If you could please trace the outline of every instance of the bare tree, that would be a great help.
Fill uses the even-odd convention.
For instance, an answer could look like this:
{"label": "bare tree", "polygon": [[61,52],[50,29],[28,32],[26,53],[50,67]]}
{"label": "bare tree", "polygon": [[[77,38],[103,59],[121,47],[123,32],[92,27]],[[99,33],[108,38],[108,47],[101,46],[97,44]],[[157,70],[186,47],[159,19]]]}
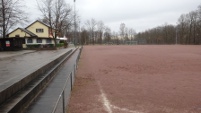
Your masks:
{"label": "bare tree", "polygon": [[38,1],[37,0],[39,10],[40,10],[43,15],[43,17],[46,21],[47,23],[51,28],[51,32],[50,32],[53,37],[54,39],[55,37],[55,46],[56,44],[56,38],[54,34],[53,33],[54,29],[53,31],[53,25],[54,27],[53,22],[54,24],[53,20],[54,22],[53,17],[54,17],[53,14],[53,0],[42,0],[40,6]]}
{"label": "bare tree", "polygon": [[112,38],[114,44],[118,44],[116,45],[120,44],[120,39],[119,41],[118,33],[114,31],[113,30],[112,36],[113,40]]}
{"label": "bare tree", "polygon": [[193,20],[194,16],[193,18],[193,12],[191,12],[187,15],[188,23],[188,34],[187,41],[186,39],[187,44],[191,44],[192,28],[193,28]]}
{"label": "bare tree", "polygon": [[183,13],[178,20],[178,27],[177,27],[179,42],[180,44],[184,44],[185,42],[186,34],[187,22],[185,17],[186,17]]}
{"label": "bare tree", "polygon": [[129,32],[129,36],[131,40],[134,40],[136,33],[136,31],[132,28],[130,28],[128,32]]}
{"label": "bare tree", "polygon": [[129,41],[129,28],[125,27],[125,34],[124,39],[125,41]]}
{"label": "bare tree", "polygon": [[199,5],[198,7],[197,14],[198,12],[198,17],[197,28],[198,34],[197,32],[198,40],[198,44],[201,44],[201,5]]}
{"label": "bare tree", "polygon": [[121,33],[119,33],[122,39],[123,38],[125,37],[125,29],[126,25],[123,23],[121,23],[120,26],[120,31],[119,32]]}
{"label": "bare tree", "polygon": [[22,9],[21,1],[23,0],[1,0],[0,3],[0,33],[3,38],[6,38],[6,34],[8,33],[10,29],[14,27],[16,25],[20,23],[22,23],[28,20],[27,19],[27,18],[24,11],[20,10]]}
{"label": "bare tree", "polygon": [[105,42],[109,43],[111,40],[111,29],[109,27],[105,27],[104,37],[105,41]]}
{"label": "bare tree", "polygon": [[[87,20],[85,24],[88,30],[90,35],[90,39],[89,40],[92,40],[93,46],[95,43],[95,31],[97,23],[95,19],[90,19],[92,20]],[[90,42],[92,41],[88,41]]]}
{"label": "bare tree", "polygon": [[[43,14],[43,18],[45,18],[47,22],[47,23],[51,28],[51,33],[54,39],[55,44],[56,46],[56,37],[59,35],[61,35],[63,30],[67,28],[69,28],[70,24],[71,24],[72,20],[70,19],[72,15],[71,14],[72,9],[71,9],[69,5],[68,6],[64,0],[41,0],[40,5],[38,1],[37,4],[38,2],[38,7],[42,14]],[[55,35],[54,33],[55,30]]]}
{"label": "bare tree", "polygon": [[89,44],[88,40],[89,42],[89,33],[83,26],[81,29],[81,43],[82,45],[87,44],[88,45]]}
{"label": "bare tree", "polygon": [[58,33],[56,34],[59,35],[65,35],[61,33],[63,32],[61,31],[65,31],[65,29],[69,28],[70,24],[71,24],[72,20],[71,12],[72,10],[69,5],[66,4],[64,0],[57,0],[56,2],[55,9],[55,13],[54,11],[56,18],[55,16],[54,26],[56,29]]}
{"label": "bare tree", "polygon": [[99,44],[102,44],[103,31],[105,28],[104,23],[101,21],[100,20],[97,24],[97,28],[98,36],[98,40]]}

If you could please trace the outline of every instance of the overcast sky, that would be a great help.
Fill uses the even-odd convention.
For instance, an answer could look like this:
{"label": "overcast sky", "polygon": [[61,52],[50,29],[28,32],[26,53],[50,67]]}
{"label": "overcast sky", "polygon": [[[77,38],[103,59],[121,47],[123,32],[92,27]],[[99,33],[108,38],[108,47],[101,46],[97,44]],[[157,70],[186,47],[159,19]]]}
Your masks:
{"label": "overcast sky", "polygon": [[[101,20],[103,21],[105,25],[109,26],[112,30],[113,31],[119,31],[119,27],[121,23],[125,23],[126,27],[135,29],[138,32],[165,24],[165,23],[174,25],[178,22],[177,21],[181,14],[185,14],[197,9],[198,6],[201,5],[201,1],[199,0],[76,0],[76,11],[77,9],[80,16],[82,24],[86,22],[86,20],[93,18],[98,21]],[[34,0],[24,0],[26,1],[26,5],[28,8],[27,12],[31,15],[29,16],[31,21],[35,21],[37,18],[41,16],[39,10],[38,12],[36,1]],[[67,0],[65,1],[73,6],[73,0]]]}

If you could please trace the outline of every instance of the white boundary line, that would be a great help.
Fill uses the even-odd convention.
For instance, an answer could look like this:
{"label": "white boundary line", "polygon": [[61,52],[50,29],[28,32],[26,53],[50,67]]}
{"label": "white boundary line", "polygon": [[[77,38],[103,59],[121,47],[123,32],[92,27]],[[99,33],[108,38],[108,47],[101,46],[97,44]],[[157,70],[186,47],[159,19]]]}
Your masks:
{"label": "white boundary line", "polygon": [[105,94],[102,89],[101,87],[100,92],[101,90],[101,96],[102,102],[106,111],[109,113],[113,113],[111,107],[111,105]]}
{"label": "white boundary line", "polygon": [[130,110],[126,108],[121,108],[111,104],[109,100],[108,100],[106,95],[103,90],[101,85],[99,81],[98,84],[100,89],[101,95],[101,101],[105,109],[108,113],[113,113],[112,109],[117,109],[117,110],[129,113],[145,113],[143,112],[142,112]]}

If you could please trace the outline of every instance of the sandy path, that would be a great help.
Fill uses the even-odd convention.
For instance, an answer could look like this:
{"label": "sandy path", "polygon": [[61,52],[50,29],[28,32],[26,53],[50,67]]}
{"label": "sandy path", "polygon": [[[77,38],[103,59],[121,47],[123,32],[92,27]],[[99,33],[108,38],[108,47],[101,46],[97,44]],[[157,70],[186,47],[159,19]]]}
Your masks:
{"label": "sandy path", "polygon": [[68,112],[69,113],[201,113],[201,46],[177,46],[171,45],[173,46],[85,46],[82,53],[76,78],[75,85],[73,90]]}

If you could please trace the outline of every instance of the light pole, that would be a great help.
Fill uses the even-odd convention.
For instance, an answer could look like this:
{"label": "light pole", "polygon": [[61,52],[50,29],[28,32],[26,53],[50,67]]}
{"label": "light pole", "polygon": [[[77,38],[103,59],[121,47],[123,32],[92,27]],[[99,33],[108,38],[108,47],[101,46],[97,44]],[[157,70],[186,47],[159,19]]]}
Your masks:
{"label": "light pole", "polygon": [[175,38],[176,44],[177,46],[178,42],[178,30],[176,25],[176,38],[175,36],[176,40]]}
{"label": "light pole", "polygon": [[75,4],[76,0],[74,0],[74,44],[76,47],[76,41],[77,43],[76,36],[76,8],[75,10],[76,6],[75,8],[76,2]]}

